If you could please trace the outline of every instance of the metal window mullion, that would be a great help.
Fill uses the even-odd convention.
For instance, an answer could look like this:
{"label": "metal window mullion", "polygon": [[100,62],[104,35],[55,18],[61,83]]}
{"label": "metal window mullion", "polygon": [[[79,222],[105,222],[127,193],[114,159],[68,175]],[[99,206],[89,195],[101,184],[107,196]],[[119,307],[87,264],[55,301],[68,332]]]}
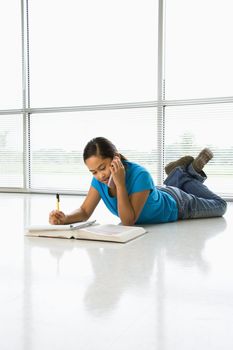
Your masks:
{"label": "metal window mullion", "polygon": [[162,185],[163,181],[164,156],[164,111],[165,113],[164,106],[164,0],[159,0],[158,5],[158,70],[157,93],[157,99],[158,103],[157,112],[157,145],[158,153],[157,157],[158,162],[157,175],[157,181],[158,185]]}
{"label": "metal window mullion", "polygon": [[[97,105],[72,106],[58,107],[48,107],[28,108],[16,109],[0,110],[0,115],[11,115],[27,113],[30,114],[55,113],[59,113],[66,112],[66,113],[92,111],[127,109],[144,108],[155,108],[161,106],[165,107],[170,106],[204,105],[217,104],[233,104],[233,97],[215,97],[213,98],[187,99],[188,100],[168,100],[162,99],[160,102],[156,101],[126,103],[111,104]],[[163,78],[163,86],[165,81]],[[164,94],[164,86],[163,88],[163,96]]]}
{"label": "metal window mullion", "polygon": [[30,188],[30,128],[30,113],[27,111],[30,110],[30,91],[29,68],[29,29],[28,6],[28,0],[21,0],[21,20],[22,42],[22,79],[23,101],[23,161],[23,185],[24,189]]}

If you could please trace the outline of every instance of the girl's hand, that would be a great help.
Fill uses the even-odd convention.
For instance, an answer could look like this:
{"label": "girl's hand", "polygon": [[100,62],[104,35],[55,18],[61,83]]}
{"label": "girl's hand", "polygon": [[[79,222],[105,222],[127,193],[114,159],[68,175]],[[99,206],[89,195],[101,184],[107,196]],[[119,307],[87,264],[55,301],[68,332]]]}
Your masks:
{"label": "girl's hand", "polygon": [[53,225],[61,225],[66,224],[66,216],[62,211],[54,210],[51,213],[50,211],[49,218],[49,223]]}
{"label": "girl's hand", "polygon": [[111,164],[110,170],[113,178],[113,180],[116,186],[120,186],[125,184],[125,169],[123,164],[118,156],[115,156],[112,161]]}

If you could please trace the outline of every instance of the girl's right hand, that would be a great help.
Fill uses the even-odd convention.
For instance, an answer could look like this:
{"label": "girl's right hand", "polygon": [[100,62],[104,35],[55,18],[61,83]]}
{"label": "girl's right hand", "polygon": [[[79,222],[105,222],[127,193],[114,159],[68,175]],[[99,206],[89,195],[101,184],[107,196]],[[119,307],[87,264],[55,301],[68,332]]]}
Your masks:
{"label": "girl's right hand", "polygon": [[65,220],[66,222],[66,216],[62,211],[54,210],[51,213],[50,211],[49,218],[49,223],[53,225],[62,225],[66,223]]}

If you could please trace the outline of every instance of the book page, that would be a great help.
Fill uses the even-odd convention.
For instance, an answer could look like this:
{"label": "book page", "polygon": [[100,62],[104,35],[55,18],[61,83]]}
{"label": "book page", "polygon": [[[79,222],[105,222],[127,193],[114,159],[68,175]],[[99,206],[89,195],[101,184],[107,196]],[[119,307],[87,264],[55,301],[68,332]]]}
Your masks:
{"label": "book page", "polygon": [[84,229],[86,232],[99,234],[100,235],[115,235],[122,234],[125,232],[127,232],[135,229],[135,227],[131,227],[112,225],[102,225],[98,226],[90,227],[86,229]]}
{"label": "book page", "polygon": [[30,231],[58,231],[71,230],[70,225],[54,225],[48,224],[50,225],[32,225],[27,228],[29,232]]}
{"label": "book page", "polygon": [[93,221],[86,221],[78,222],[73,224],[61,225],[54,225],[50,224],[46,225],[32,225],[26,228],[27,230],[31,232],[38,231],[65,231],[76,230],[80,228],[94,224],[96,220],[91,220]]}

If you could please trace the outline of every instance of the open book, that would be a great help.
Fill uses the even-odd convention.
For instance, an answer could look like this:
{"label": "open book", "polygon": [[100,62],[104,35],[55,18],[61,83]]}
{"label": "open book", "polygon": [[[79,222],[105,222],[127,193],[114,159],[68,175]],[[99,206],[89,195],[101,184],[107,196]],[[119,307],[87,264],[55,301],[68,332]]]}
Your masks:
{"label": "open book", "polygon": [[97,224],[93,226],[80,223],[81,224],[69,225],[55,225],[31,226],[27,228],[25,234],[26,236],[37,237],[63,238],[69,238],[91,240],[95,240],[115,242],[124,243],[129,241],[147,232],[143,227],[135,226],[126,226],[110,224],[101,225]]}

